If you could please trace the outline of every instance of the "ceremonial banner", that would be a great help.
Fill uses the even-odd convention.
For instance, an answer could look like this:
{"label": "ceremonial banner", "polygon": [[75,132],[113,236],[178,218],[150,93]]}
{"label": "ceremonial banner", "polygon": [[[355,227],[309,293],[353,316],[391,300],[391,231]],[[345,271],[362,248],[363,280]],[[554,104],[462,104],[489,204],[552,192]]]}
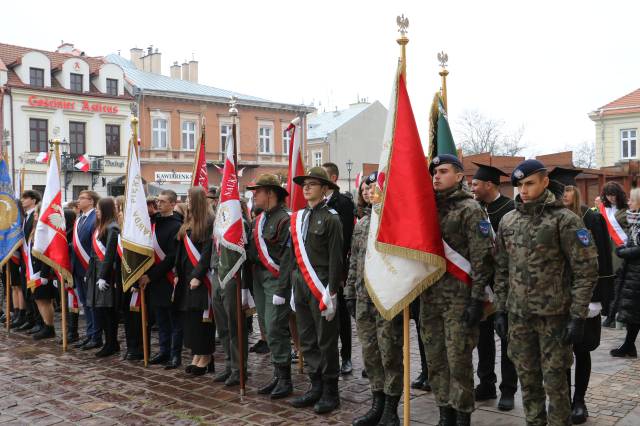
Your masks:
{"label": "ceremonial banner", "polygon": [[436,92],[432,105],[430,116],[430,147],[429,158],[431,159],[440,154],[448,154],[457,155],[457,151],[450,128],[447,114],[441,94]]}
{"label": "ceremonial banner", "polygon": [[6,263],[19,248],[22,244],[24,238],[22,226],[22,216],[18,204],[19,195],[14,198],[14,189],[12,185],[8,164],[0,152],[0,268]]}
{"label": "ceremonial banner", "polygon": [[60,169],[57,154],[49,155],[49,165],[39,218],[35,230],[32,255],[48,265],[57,272],[68,282],[73,282],[66,230],[64,213],[61,203]]}
{"label": "ceremonial banner", "polygon": [[205,131],[203,125],[201,135],[198,145],[196,148],[196,156],[194,166],[194,170],[192,176],[192,186],[196,187],[199,186],[203,188],[207,191],[209,185],[208,180],[208,176],[206,160],[205,143]]}
{"label": "ceremonial banner", "polygon": [[307,203],[303,196],[302,187],[293,183],[292,178],[304,174],[304,167],[302,157],[302,133],[301,120],[298,117],[291,122],[286,131],[290,132],[289,153],[289,162],[287,182],[287,190],[289,193],[287,204],[291,212],[295,212],[306,207]]}
{"label": "ceremonial banner", "polygon": [[125,194],[124,219],[123,228],[121,233],[122,249],[122,268],[123,291],[125,292],[154,264],[154,254],[152,241],[151,224],[147,208],[145,195],[137,152],[136,144],[130,141],[129,147]]}
{"label": "ceremonial banner", "polygon": [[214,227],[214,236],[221,249],[220,257],[221,259],[219,272],[221,289],[225,287],[226,283],[231,280],[246,259],[245,244],[247,240],[244,228],[239,193],[238,180],[234,158],[234,139],[230,135],[227,141],[225,162],[220,191],[220,202],[217,209]]}
{"label": "ceremonial banner", "polygon": [[401,68],[398,67],[388,114],[379,166],[378,181],[372,199],[372,208],[365,266],[365,280],[367,288],[378,310],[385,319],[390,320],[404,309],[422,292],[444,274],[446,265],[431,177],[428,170]]}

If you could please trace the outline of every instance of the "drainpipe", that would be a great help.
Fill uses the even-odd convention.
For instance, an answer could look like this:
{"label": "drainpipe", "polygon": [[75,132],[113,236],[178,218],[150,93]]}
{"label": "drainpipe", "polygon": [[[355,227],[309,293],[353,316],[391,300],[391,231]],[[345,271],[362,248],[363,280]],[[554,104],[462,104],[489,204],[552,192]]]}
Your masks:
{"label": "drainpipe", "polygon": [[[10,106],[11,136],[11,147],[12,169],[12,181],[15,185],[15,140],[16,140],[14,131],[13,104],[13,98],[12,93],[10,88],[6,90],[10,99]],[[24,183],[24,177],[22,177],[23,181]]]}

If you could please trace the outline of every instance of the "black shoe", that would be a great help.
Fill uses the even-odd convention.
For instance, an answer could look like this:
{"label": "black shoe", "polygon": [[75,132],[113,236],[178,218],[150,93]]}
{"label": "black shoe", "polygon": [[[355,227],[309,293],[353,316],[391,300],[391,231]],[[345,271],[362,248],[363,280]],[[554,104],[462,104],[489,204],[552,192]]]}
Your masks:
{"label": "black shoe", "polygon": [[385,402],[383,411],[382,416],[377,424],[380,426],[399,426],[400,422],[399,417],[397,411],[400,396],[395,396],[385,395]]}
{"label": "black shoe", "polygon": [[211,359],[208,365],[207,366],[207,373],[213,374],[214,372],[215,374],[215,365],[214,360],[212,355],[211,358]]}
{"label": "black shoe", "polygon": [[226,369],[225,370],[219,373],[215,376],[214,377],[213,381],[217,383],[222,383],[226,381],[229,377],[231,375],[231,371]]}
{"label": "black shoe", "polygon": [[[73,334],[71,335],[67,334],[67,344],[71,344],[79,341],[79,337],[77,334]],[[62,344],[62,342],[59,343]]]}
{"label": "black shoe", "polygon": [[322,394],[320,399],[315,403],[314,407],[314,411],[319,414],[323,414],[328,413],[334,410],[340,406],[340,402],[338,386],[338,378],[324,381]]}
{"label": "black shoe", "polygon": [[253,352],[259,354],[265,354],[270,352],[267,342],[263,340],[259,340],[257,343],[250,347],[249,352]]}
{"label": "black shoe", "polygon": [[139,361],[144,360],[144,354],[140,352],[130,352],[128,356],[127,355],[127,360],[132,361]]}
{"label": "black shoe", "polygon": [[189,365],[185,367],[185,373],[190,374],[192,373],[194,367],[197,367],[193,364],[189,364]]}
{"label": "black shoe", "polygon": [[341,367],[341,373],[342,375],[346,375],[351,374],[353,369],[351,360],[349,359],[345,360],[343,360]]}
{"label": "black shoe", "polygon": [[367,374],[366,369],[363,369],[361,373],[362,378],[368,378],[368,372]]}
{"label": "black shoe", "polygon": [[623,344],[623,345],[618,348],[614,349],[610,351],[610,355],[613,357],[620,357],[624,358],[626,357],[633,358],[637,358],[637,351],[634,345],[630,347],[628,347]]}
{"label": "black shoe", "polygon": [[480,402],[481,401],[486,401],[492,399],[497,399],[496,389],[494,384],[484,384],[480,383],[475,389],[475,400]]}
{"label": "black shoe", "polygon": [[456,426],[456,411],[450,406],[440,406],[439,409],[440,417],[439,422],[437,426]]}
{"label": "black shoe", "polygon": [[17,328],[21,326],[25,323],[26,319],[26,314],[24,310],[19,310],[18,313],[13,316],[13,318],[10,323],[10,328],[13,329]]}
{"label": "black shoe", "polygon": [[101,341],[89,341],[87,344],[82,346],[81,349],[82,350],[84,351],[94,349],[101,348],[103,344],[102,343]]}
{"label": "black shoe", "polygon": [[514,395],[512,394],[508,394],[502,393],[499,401],[497,406],[499,410],[504,411],[510,411],[514,409]]}
{"label": "black shoe", "polygon": [[455,413],[456,418],[456,422],[455,425],[458,426],[470,426],[471,424],[470,420],[471,416],[471,413],[468,413],[457,411]]}
{"label": "black shoe", "polygon": [[289,365],[277,366],[277,384],[270,394],[270,399],[279,399],[284,398],[290,395],[293,391],[291,376],[291,366]]}
{"label": "black shoe", "polygon": [[34,340],[38,340],[55,337],[55,330],[53,326],[49,326],[45,325],[41,327],[42,328],[38,332],[33,334],[33,338]]}
{"label": "black shoe", "polygon": [[20,326],[15,328],[16,331],[20,332],[24,332],[29,330],[35,326],[35,322],[32,320],[25,320],[25,322],[21,325]]}
{"label": "black shoe", "polygon": [[271,393],[278,383],[278,376],[277,367],[274,369],[274,373],[272,377],[269,382],[259,388],[258,387],[257,393],[262,395],[271,394]]}
{"label": "black shoe", "polygon": [[611,328],[615,328],[616,326],[615,319],[613,315],[608,315],[602,322],[602,327]]}
{"label": "black shoe", "polygon": [[97,352],[95,354],[96,357],[107,357],[113,355],[117,352],[117,348],[108,346],[109,345],[105,345]]}
{"label": "black shoe", "polygon": [[42,324],[38,324],[38,323],[33,326],[33,327],[26,331],[27,336],[28,335],[32,335],[37,333],[41,331],[44,327]]}
{"label": "black shoe", "polygon": [[155,355],[149,360],[149,364],[152,365],[163,364],[167,363],[170,359],[170,358],[169,354],[165,354],[159,353]]}
{"label": "black shoe", "polygon": [[225,380],[224,385],[226,387],[236,386],[240,384],[240,377],[239,370],[234,370],[236,371],[232,371],[228,378]]}
{"label": "black shoe", "polygon": [[165,365],[164,369],[166,370],[170,370],[178,368],[181,366],[181,357],[179,357],[175,356],[177,357],[172,357],[170,361]]}
{"label": "black shoe", "polygon": [[589,415],[584,401],[574,401],[573,404],[572,412],[571,416],[573,424],[582,424],[586,422]]}
{"label": "black shoe", "polygon": [[207,367],[199,367],[195,365],[194,364],[190,370],[190,374],[194,375],[195,376],[200,376],[205,375],[207,371]]}
{"label": "black shoe", "polygon": [[315,374],[313,375],[309,375],[311,381],[311,385],[309,389],[302,395],[298,397],[291,400],[291,405],[296,408],[300,408],[312,406],[321,398],[323,389],[323,383],[320,374]]}
{"label": "black shoe", "polygon": [[74,348],[79,349],[88,344],[91,340],[89,337],[87,337],[85,338],[74,345]]}
{"label": "black shoe", "polygon": [[371,408],[368,412],[361,416],[353,420],[352,426],[370,426],[377,425],[380,420],[382,416],[385,404],[385,394],[380,391],[374,391],[373,394],[372,404]]}

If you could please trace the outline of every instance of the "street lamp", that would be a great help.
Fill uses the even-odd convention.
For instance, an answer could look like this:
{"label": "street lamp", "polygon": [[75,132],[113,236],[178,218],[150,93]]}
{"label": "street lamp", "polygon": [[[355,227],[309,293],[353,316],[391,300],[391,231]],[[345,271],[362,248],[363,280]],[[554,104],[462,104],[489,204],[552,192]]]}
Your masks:
{"label": "street lamp", "polygon": [[352,168],[354,163],[350,160],[352,159],[348,159],[346,163],[348,174],[348,185],[349,193],[351,193],[351,174]]}

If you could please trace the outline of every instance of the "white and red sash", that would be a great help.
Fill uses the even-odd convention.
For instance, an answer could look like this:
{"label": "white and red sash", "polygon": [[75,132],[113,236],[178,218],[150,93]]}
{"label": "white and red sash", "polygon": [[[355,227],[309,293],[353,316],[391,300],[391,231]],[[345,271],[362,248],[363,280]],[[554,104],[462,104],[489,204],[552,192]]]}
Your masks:
{"label": "white and red sash", "polygon": [[79,238],[78,233],[78,229],[79,219],[76,219],[74,224],[72,245],[74,252],[85,270],[88,268],[90,257],[82,245]]}
{"label": "white and red sash", "polygon": [[129,306],[129,311],[138,312],[140,311],[141,305],[141,300],[139,290],[135,288],[132,288],[131,291],[132,292]]}
{"label": "white and red sash", "polygon": [[21,248],[19,248],[13,252],[11,257],[11,261],[16,265],[19,265],[20,263],[20,258]]}
{"label": "white and red sash", "polygon": [[67,301],[69,310],[74,313],[78,313],[79,311],[79,305],[78,298],[73,288],[66,288],[67,296]]}
{"label": "white and red sash", "polygon": [[[155,229],[156,225],[154,222],[151,227],[152,231],[152,243],[154,251],[154,262],[156,265],[162,262],[166,257],[166,255],[160,246],[156,236]],[[173,268],[166,273],[166,277],[172,286],[174,286],[174,282],[175,274]]]}
{"label": "white and red sash", "polygon": [[[446,271],[462,282],[468,287],[472,288],[471,265],[469,261],[459,253],[449,246],[447,242],[443,239],[443,243],[445,252],[446,264]],[[484,311],[487,316],[493,313],[493,307],[494,295],[493,291],[488,284],[485,289]]]}
{"label": "white and red sash", "polygon": [[328,314],[335,311],[331,298],[328,285],[325,287],[314,270],[308,257],[304,242],[303,227],[306,227],[304,222],[308,223],[311,212],[303,220],[304,208],[291,215],[291,234],[297,263],[301,273],[306,283],[313,295],[319,303],[319,308],[321,312],[327,310]]}
{"label": "white and red sash", "polygon": [[[212,286],[211,273],[209,269],[204,277],[203,281],[207,289],[208,297],[208,309],[203,312],[203,322],[212,322],[213,318],[212,295]],[[185,234],[183,240],[186,251],[189,259],[191,263],[194,268],[198,265],[201,255],[187,234]]]}
{"label": "white and red sash", "polygon": [[117,253],[120,259],[122,259],[123,254],[123,250],[121,238],[120,234],[118,235],[117,244]]}
{"label": "white and red sash", "polygon": [[23,261],[25,265],[25,276],[28,288],[33,289],[37,288],[42,285],[42,281],[40,276],[40,272],[34,272],[32,260],[31,255],[31,250],[32,242],[26,243],[23,241],[22,251]]}
{"label": "white and red sash", "polygon": [[276,278],[278,278],[280,274],[280,266],[270,257],[266,243],[263,237],[263,230],[266,220],[266,216],[263,211],[256,219],[256,226],[254,227],[253,234],[254,240],[260,261],[267,270]]}
{"label": "white and red sash", "polygon": [[98,236],[99,230],[97,227],[92,238],[92,245],[93,249],[97,256],[100,261],[104,261],[106,254],[106,248],[99,239]]}
{"label": "white and red sash", "polygon": [[599,207],[600,212],[605,219],[610,236],[618,248],[619,247],[625,245],[627,241],[628,237],[619,223],[615,217],[615,213],[617,210],[613,207],[606,207],[601,203]]}

